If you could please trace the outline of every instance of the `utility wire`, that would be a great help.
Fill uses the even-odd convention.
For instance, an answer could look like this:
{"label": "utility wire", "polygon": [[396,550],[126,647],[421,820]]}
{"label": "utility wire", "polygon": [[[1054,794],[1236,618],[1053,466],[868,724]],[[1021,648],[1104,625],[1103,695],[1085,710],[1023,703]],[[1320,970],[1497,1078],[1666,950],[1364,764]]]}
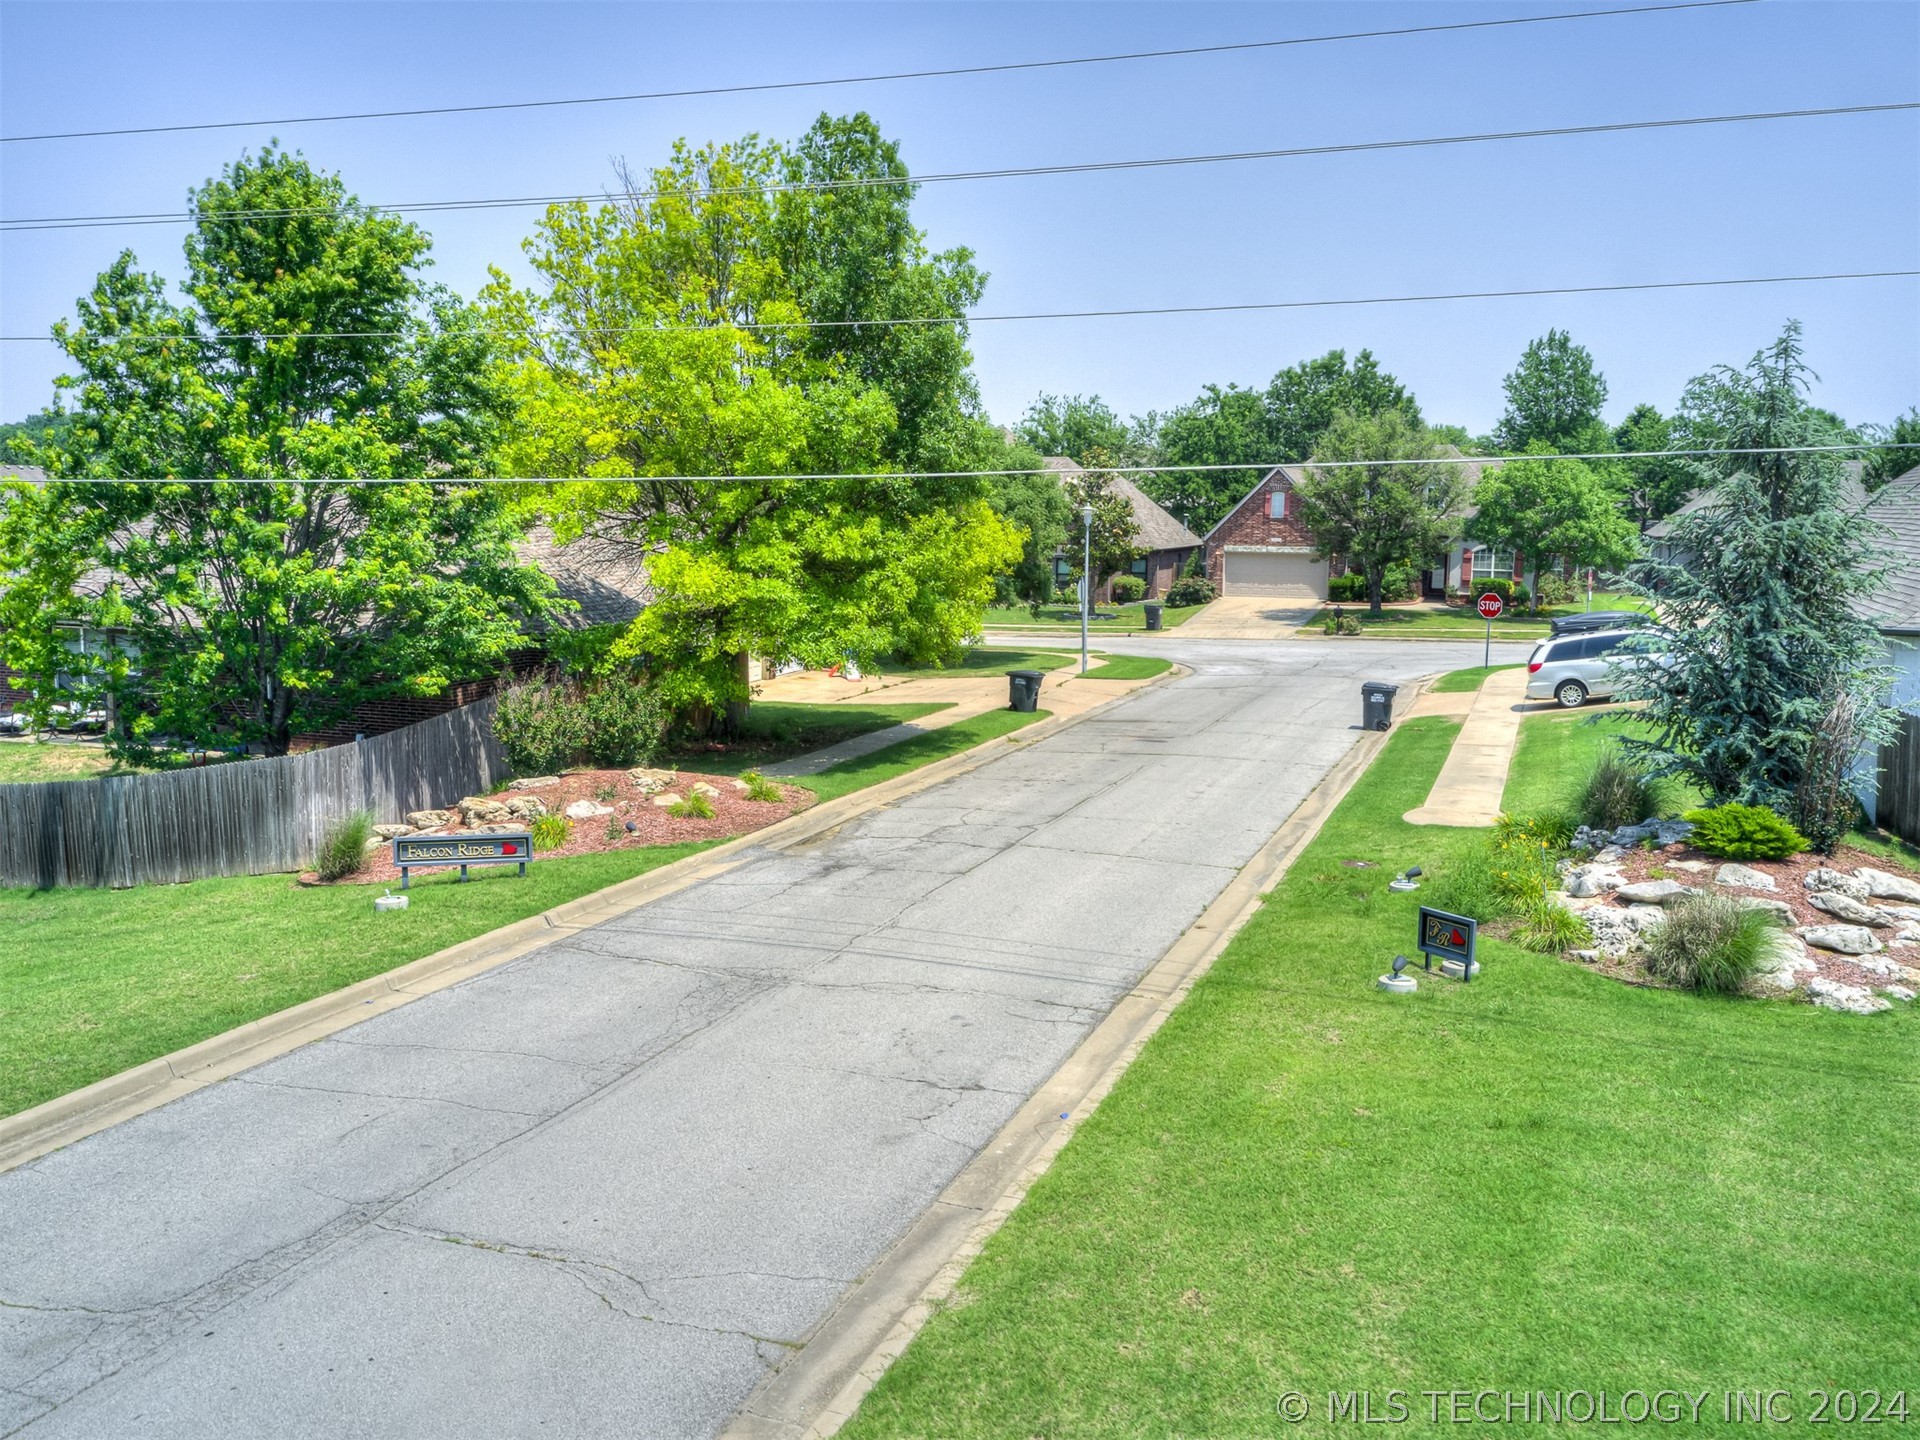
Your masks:
{"label": "utility wire", "polygon": [[[738,475],[657,475],[542,477],[326,477],[310,476],[223,477],[53,477],[61,483],[82,484],[171,485],[255,484],[428,485],[459,487],[494,484],[512,485],[665,483],[744,484],[790,481],[893,480],[928,480],[1036,476],[1061,474],[1054,466],[1031,468],[930,471],[828,472]],[[1285,467],[1311,470],[1426,465],[1483,465],[1525,460],[1597,460],[1793,454],[1853,453],[1865,450],[1920,449],[1920,442],[1859,442],[1835,445],[1676,449],[1507,456],[1445,456],[1426,458],[1341,461],[1285,461],[1233,463],[1112,465],[1093,467],[1092,473],[1137,474],[1269,471]],[[40,482],[16,480],[10,483],[36,485]]]}
{"label": "utility wire", "polygon": [[[645,201],[802,192],[823,192],[1169,168],[1568,137],[1920,110],[1920,100],[1842,106],[1708,115],[1258,150],[927,173],[919,176],[862,176],[839,179],[592,194],[578,193],[389,203],[357,207],[372,213],[445,213],[597,201]],[[196,211],[178,211],[10,218],[0,219],[0,232],[188,224],[201,218]],[[312,206],[211,211],[205,218],[214,221],[279,219],[336,213],[337,206]]]}
{"label": "utility wire", "polygon": [[[902,327],[1215,314],[1445,302],[1474,300],[1658,291],[1917,277],[1920,269],[1883,270],[1704,279],[1347,298],[946,316],[889,317],[849,320],[642,325],[587,327],[540,327],[531,333],[535,338],[564,335],[604,337],[632,334],[667,334],[722,330],[770,332]],[[417,331],[372,330],[194,335],[136,335],[88,334],[103,344],[129,340],[145,344],[267,344],[286,340],[403,339]],[[58,343],[53,335],[5,334],[0,342]],[[448,335],[516,335],[523,332],[486,327]]]}
{"label": "utility wire", "polygon": [[1366,39],[1441,33],[1752,4],[1755,0],[1686,0],[1676,3],[1450,23],[1089,56],[847,76],[831,78],[713,86],[674,90],[511,102],[500,102],[254,119],[123,127],[106,129],[0,136],[0,144],[365,120],[540,109],[791,90],[1050,69],[1263,50]]}

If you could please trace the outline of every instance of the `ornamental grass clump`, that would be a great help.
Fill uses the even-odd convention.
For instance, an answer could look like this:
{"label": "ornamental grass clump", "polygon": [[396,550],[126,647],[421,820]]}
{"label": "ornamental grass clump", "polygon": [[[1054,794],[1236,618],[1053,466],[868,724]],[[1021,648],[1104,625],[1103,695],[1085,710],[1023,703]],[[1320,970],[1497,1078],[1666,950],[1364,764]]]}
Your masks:
{"label": "ornamental grass clump", "polygon": [[1610,745],[1602,751],[1582,783],[1578,801],[1580,823],[1599,830],[1609,830],[1636,824],[1659,813],[1662,799],[1662,787],[1618,747]]}
{"label": "ornamental grass clump", "polygon": [[1563,847],[1571,828],[1565,816],[1550,813],[1526,817],[1501,816],[1482,848],[1445,868],[1433,886],[1431,903],[1437,908],[1485,922],[1498,919],[1536,919],[1549,891],[1557,885],[1556,852]]}
{"label": "ornamental grass clump", "polygon": [[1704,994],[1739,994],[1762,967],[1772,933],[1780,924],[1770,912],[1744,906],[1730,896],[1707,894],[1684,899],[1667,908],[1665,921],[1648,932],[1644,939],[1646,969],[1654,976],[1676,986]]}
{"label": "ornamental grass clump", "polygon": [[667,807],[668,814],[676,818],[687,819],[691,818],[706,819],[715,818],[717,813],[709,797],[702,793],[696,791],[679,800]]}
{"label": "ornamental grass clump", "polygon": [[366,865],[368,845],[373,836],[374,815],[367,811],[358,811],[334,823],[323,835],[315,861],[315,870],[323,882],[334,882],[360,872]]}
{"label": "ornamental grass clump", "polygon": [[1695,847],[1718,857],[1739,861],[1785,859],[1809,849],[1809,841],[1789,821],[1767,807],[1732,803],[1691,811],[1684,818],[1695,826],[1688,839]]}
{"label": "ornamental grass clump", "polygon": [[745,798],[751,801],[767,803],[777,803],[785,800],[780,786],[756,770],[750,770],[743,773],[740,777],[746,788],[744,792]]}

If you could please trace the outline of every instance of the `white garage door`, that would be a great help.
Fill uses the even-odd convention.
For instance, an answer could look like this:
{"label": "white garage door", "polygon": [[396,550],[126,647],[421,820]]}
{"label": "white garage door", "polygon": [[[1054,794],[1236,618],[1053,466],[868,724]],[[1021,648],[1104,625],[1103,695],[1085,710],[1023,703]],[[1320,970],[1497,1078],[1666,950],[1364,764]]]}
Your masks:
{"label": "white garage door", "polygon": [[1225,556],[1225,593],[1231,595],[1262,596],[1312,602],[1325,600],[1327,592],[1328,563],[1309,554],[1237,552],[1229,551]]}

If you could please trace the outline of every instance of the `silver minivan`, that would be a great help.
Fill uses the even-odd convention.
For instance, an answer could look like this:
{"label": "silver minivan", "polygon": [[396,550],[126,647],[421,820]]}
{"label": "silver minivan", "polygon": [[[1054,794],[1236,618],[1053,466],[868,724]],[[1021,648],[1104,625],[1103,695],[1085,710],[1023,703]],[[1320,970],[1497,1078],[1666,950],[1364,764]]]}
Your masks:
{"label": "silver minivan", "polygon": [[1659,630],[1637,627],[1551,637],[1537,645],[1528,662],[1527,698],[1537,700],[1553,699],[1565,708],[1577,708],[1592,698],[1608,698],[1613,692],[1623,668],[1640,663],[1659,663],[1664,647]]}

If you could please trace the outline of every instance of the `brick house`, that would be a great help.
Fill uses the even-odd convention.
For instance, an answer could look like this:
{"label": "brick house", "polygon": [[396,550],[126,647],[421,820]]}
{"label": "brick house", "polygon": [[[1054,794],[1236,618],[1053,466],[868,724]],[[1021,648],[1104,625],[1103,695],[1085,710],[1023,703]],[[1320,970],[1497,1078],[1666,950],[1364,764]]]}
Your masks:
{"label": "brick house", "polygon": [[[1131,566],[1131,573],[1145,583],[1145,598],[1161,598],[1181,573],[1191,556],[1202,547],[1202,540],[1125,476],[1115,475],[1110,485],[1114,493],[1126,498],[1133,512],[1139,548],[1144,552]],[[1060,476],[1063,484],[1069,479],[1084,473],[1083,468],[1068,457],[1045,457],[1044,464]],[[1070,545],[1055,553],[1054,570],[1056,584],[1070,584],[1075,559],[1067,553]],[[1096,604],[1111,600],[1111,577],[1095,593]],[[1078,520],[1068,527],[1077,534]]]}
{"label": "brick house", "polygon": [[1280,465],[1267,472],[1205,536],[1206,574],[1222,595],[1261,596],[1306,603],[1324,602],[1332,569],[1328,560],[1316,557],[1313,537],[1298,517],[1298,503],[1294,491],[1301,476],[1300,466]]}
{"label": "brick house", "polygon": [[[1295,489],[1309,466],[1289,464],[1272,468],[1206,536],[1207,575],[1223,595],[1255,595],[1306,603],[1326,600],[1330,578],[1345,569],[1338,556],[1331,561],[1316,559],[1313,535],[1298,517]],[[1459,534],[1474,512],[1471,508],[1461,513],[1453,540],[1420,571],[1422,597],[1436,599],[1494,575],[1519,578],[1524,557],[1491,549]],[[1485,464],[1476,461],[1466,466],[1465,485],[1475,486]]]}

